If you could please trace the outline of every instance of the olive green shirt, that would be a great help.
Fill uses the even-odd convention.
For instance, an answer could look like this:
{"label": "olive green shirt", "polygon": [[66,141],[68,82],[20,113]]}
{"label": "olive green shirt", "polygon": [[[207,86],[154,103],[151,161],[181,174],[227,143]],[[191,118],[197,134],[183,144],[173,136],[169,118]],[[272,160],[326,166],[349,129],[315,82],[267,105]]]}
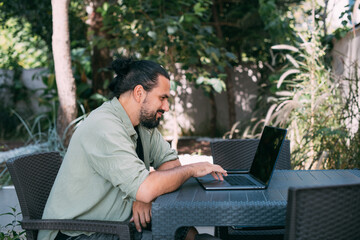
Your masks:
{"label": "olive green shirt", "polygon": [[[140,160],[136,154],[137,134],[127,114],[118,100],[114,98],[93,111],[76,130],[72,137],[67,151],[44,210],[43,219],[82,219],[101,220],[124,221],[129,220],[132,214],[132,205],[139,187],[148,175],[150,165],[156,169],[166,162],[178,158],[176,151],[171,149],[169,143],[165,141],[157,129],[147,129],[139,124],[139,131],[143,148],[144,161]],[[58,231],[43,230],[39,232],[38,239],[43,240],[54,239]],[[68,235],[77,235],[80,233],[70,232],[64,232]]]}

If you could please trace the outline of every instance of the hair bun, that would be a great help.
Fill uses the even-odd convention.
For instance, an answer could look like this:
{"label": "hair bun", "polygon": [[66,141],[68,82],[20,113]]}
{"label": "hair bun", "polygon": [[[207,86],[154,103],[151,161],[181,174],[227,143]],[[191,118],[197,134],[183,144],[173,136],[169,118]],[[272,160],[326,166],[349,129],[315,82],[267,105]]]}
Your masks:
{"label": "hair bun", "polygon": [[132,59],[128,58],[120,58],[113,61],[111,66],[113,70],[114,70],[116,74],[122,77],[123,76],[127,75],[127,74],[129,70],[131,62],[132,64]]}

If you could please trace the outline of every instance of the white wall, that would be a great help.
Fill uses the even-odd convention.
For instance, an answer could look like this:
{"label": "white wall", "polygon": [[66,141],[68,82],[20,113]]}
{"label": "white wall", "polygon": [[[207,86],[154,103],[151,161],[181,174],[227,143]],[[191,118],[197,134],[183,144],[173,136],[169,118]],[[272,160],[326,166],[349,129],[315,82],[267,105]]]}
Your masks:
{"label": "white wall", "polygon": [[[354,79],[357,70],[357,76],[360,76],[360,28],[355,29],[355,36],[353,31],[348,32],[346,36],[340,40],[334,42],[334,47],[332,52],[333,60],[332,64],[334,73],[339,76],[347,78]],[[352,133],[356,133],[359,127],[360,115],[357,107],[353,107],[353,113],[357,114],[357,118],[347,119],[347,125],[351,130]],[[345,97],[349,95],[349,81],[342,81],[343,89]],[[357,98],[358,104],[360,101],[360,83],[358,83],[358,89]],[[352,87],[355,88],[355,86]]]}

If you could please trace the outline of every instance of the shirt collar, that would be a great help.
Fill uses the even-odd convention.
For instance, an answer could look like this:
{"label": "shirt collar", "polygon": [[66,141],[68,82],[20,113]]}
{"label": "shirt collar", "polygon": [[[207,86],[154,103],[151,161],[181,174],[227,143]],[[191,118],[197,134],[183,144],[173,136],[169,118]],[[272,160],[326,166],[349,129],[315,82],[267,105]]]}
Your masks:
{"label": "shirt collar", "polygon": [[122,121],[126,128],[127,134],[130,136],[137,135],[137,134],[133,126],[129,117],[121,104],[118,99],[119,98],[114,97],[110,102],[114,109],[117,116]]}

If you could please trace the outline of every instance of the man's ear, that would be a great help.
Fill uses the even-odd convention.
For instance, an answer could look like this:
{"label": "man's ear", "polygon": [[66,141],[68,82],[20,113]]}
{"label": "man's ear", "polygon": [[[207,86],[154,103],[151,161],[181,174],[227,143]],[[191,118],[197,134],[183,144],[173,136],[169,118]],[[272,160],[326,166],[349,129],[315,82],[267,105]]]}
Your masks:
{"label": "man's ear", "polygon": [[142,103],[146,96],[146,92],[143,87],[143,86],[139,84],[140,85],[138,85],[134,88],[133,93],[135,99],[138,103]]}

